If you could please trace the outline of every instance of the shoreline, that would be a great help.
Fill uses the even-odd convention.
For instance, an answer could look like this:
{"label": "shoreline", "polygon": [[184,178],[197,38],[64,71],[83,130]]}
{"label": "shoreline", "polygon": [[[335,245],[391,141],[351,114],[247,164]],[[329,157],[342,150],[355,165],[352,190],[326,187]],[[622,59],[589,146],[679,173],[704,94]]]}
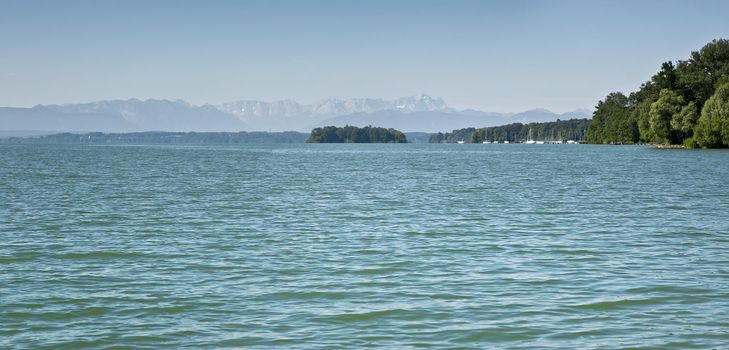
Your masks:
{"label": "shoreline", "polygon": [[653,146],[659,149],[685,149],[687,148],[683,145],[677,144],[653,144]]}

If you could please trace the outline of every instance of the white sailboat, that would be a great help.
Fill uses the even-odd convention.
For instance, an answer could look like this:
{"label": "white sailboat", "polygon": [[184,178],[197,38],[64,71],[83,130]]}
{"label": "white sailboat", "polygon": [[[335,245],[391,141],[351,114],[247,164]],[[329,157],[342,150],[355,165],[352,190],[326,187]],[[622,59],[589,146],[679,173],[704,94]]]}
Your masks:
{"label": "white sailboat", "polygon": [[529,132],[529,136],[527,141],[524,143],[529,144],[535,144],[536,142],[536,141],[532,139],[532,129],[530,128]]}

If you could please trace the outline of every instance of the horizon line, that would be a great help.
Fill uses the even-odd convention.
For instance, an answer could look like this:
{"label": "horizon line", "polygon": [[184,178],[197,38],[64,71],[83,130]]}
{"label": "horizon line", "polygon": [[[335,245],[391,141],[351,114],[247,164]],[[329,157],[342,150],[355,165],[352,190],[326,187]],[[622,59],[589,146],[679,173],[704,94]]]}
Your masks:
{"label": "horizon line", "polygon": [[538,110],[543,110],[553,114],[563,114],[581,111],[585,111],[594,112],[595,107],[579,107],[566,110],[555,110],[540,106],[522,109],[517,111],[491,110],[482,109],[474,107],[466,107],[452,106],[443,98],[423,93],[412,95],[407,95],[395,98],[371,97],[350,97],[344,98],[334,97],[322,98],[312,103],[301,102],[293,98],[273,99],[274,100],[266,99],[244,98],[216,103],[205,102],[201,103],[194,103],[182,98],[163,98],[151,97],[143,98],[137,97],[97,99],[73,102],[51,103],[37,103],[30,105],[12,105],[0,106],[0,108],[31,108],[53,106],[64,106],[90,104],[105,102],[128,101],[138,101],[143,102],[156,101],[160,101],[184,103],[193,107],[200,107],[209,106],[216,107],[228,103],[233,103],[243,101],[251,101],[264,103],[291,102],[304,106],[308,106],[320,104],[329,101],[343,101],[355,99],[364,99],[386,101],[392,101],[403,98],[426,96],[434,100],[441,100],[449,108],[457,112],[470,111],[475,111],[488,113],[511,114],[515,114]]}

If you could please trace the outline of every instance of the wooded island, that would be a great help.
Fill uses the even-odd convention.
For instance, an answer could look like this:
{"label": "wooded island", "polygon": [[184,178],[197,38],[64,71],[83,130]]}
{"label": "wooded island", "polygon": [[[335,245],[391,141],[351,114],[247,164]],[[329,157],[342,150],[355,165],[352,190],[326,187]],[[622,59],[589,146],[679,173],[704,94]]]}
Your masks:
{"label": "wooded island", "polygon": [[310,135],[306,141],[308,143],[407,143],[406,136],[400,131],[391,128],[387,128],[367,126],[361,128],[353,126],[338,127],[334,126],[327,126],[313,129]]}

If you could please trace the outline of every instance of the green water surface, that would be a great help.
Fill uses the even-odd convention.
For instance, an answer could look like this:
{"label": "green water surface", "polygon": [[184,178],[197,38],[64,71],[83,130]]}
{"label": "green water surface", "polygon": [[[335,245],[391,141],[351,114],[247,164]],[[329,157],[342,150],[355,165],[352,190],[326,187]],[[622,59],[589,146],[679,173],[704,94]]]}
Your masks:
{"label": "green water surface", "polygon": [[341,145],[135,146],[0,144],[0,349],[109,348],[382,348],[607,349],[708,349],[729,347],[729,151],[660,150],[642,146],[540,145]]}

